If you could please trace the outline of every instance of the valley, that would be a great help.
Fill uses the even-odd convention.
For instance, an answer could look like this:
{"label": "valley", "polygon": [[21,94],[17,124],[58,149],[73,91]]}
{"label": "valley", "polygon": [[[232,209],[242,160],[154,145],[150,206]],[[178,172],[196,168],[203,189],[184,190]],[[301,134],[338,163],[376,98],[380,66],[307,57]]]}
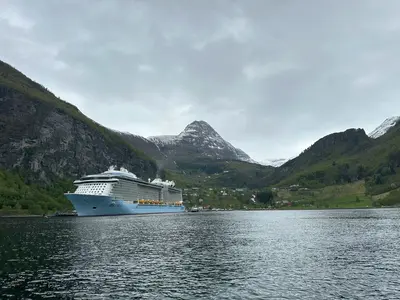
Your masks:
{"label": "valley", "polygon": [[[136,134],[116,131],[105,127],[90,119],[80,112],[78,108],[59,98],[46,89],[6,63],[0,61],[0,210],[1,214],[39,214],[72,209],[61,193],[73,189],[72,181],[85,174],[105,171],[110,165],[123,166],[143,179],[159,177],[173,181],[185,190],[184,199],[188,205],[199,205],[200,198],[205,205],[241,209],[245,207],[306,208],[374,207],[399,205],[400,171],[400,130],[399,117],[388,118],[375,130],[367,135],[362,128],[354,128],[324,136],[293,159],[274,159],[261,163],[255,161],[247,154],[224,139],[205,120],[196,120],[189,124],[177,135],[143,137]],[[261,200],[263,193],[272,193],[267,201]]]}

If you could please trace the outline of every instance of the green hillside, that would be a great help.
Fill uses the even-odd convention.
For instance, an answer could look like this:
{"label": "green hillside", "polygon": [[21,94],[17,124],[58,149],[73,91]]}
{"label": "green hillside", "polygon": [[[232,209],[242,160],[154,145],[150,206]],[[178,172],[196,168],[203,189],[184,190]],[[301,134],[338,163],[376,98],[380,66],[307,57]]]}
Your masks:
{"label": "green hillside", "polygon": [[[375,140],[366,136],[364,131],[358,131],[353,130],[351,134],[347,131],[342,134],[348,138],[341,138],[339,142],[332,142],[332,135],[328,136],[317,142],[298,157],[284,165],[276,171],[279,182],[275,182],[275,186],[280,187],[297,184],[303,187],[314,188],[321,188],[325,186],[345,184],[355,182],[361,180],[365,180],[366,195],[378,195],[395,189],[400,186],[400,125],[398,124],[381,137]],[[329,149],[324,149],[320,144],[326,145]],[[338,133],[334,135],[337,138],[342,133]]]}
{"label": "green hillside", "polygon": [[271,181],[271,176],[274,171],[273,167],[259,165],[237,160],[216,160],[203,158],[200,158],[189,161],[180,161],[178,164],[180,171],[172,170],[168,171],[169,177],[174,179],[181,186],[211,187],[248,188],[265,188]]}
{"label": "green hillside", "polygon": [[53,213],[57,211],[63,211],[72,209],[71,203],[63,196],[63,192],[74,189],[70,181],[59,181],[51,185],[44,187],[33,184],[26,184],[23,178],[18,173],[2,170],[0,173],[0,215],[37,215]]}
{"label": "green hillside", "polygon": [[372,197],[366,195],[365,186],[365,182],[361,180],[353,183],[338,185],[328,186],[320,188],[301,188],[293,190],[287,189],[278,189],[276,192],[276,196],[275,200],[282,205],[286,201],[292,202],[292,207],[305,208],[362,208],[374,206]]}

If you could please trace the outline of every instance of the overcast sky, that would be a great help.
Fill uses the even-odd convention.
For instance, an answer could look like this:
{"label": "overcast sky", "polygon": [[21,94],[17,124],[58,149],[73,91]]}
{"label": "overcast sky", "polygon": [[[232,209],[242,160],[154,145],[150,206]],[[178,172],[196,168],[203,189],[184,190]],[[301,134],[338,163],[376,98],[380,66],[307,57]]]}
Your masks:
{"label": "overcast sky", "polygon": [[76,105],[83,113],[107,127],[142,135],[178,134],[192,120],[205,120],[219,132],[221,136],[246,152],[256,160],[294,156],[324,135],[354,127],[364,128],[368,133],[390,116],[400,115],[400,1],[340,0],[323,1],[255,0],[70,0],[0,0],[0,59],[9,63],[62,98]]}

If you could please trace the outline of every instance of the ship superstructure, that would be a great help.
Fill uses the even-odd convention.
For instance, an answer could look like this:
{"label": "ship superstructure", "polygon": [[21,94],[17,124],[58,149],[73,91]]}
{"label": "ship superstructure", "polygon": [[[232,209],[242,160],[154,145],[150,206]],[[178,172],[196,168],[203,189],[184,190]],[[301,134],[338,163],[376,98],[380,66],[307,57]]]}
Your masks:
{"label": "ship superstructure", "polygon": [[73,182],[77,187],[74,193],[66,193],[65,196],[71,201],[79,216],[111,215],[156,213],[181,212],[185,211],[182,201],[182,190],[175,188],[174,181],[163,181],[159,178],[156,178],[152,181],[145,181],[137,177],[136,175],[121,167],[118,171],[113,165],[109,170],[99,174],[87,175]]}

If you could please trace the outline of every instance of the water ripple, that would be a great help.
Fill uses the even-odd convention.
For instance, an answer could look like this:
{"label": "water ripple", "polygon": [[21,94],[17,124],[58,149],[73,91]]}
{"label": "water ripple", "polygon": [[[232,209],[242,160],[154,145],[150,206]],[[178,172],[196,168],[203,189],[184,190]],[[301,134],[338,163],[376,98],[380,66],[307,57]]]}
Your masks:
{"label": "water ripple", "polygon": [[400,210],[394,209],[379,210],[286,211],[254,212],[225,212],[158,216],[83,218],[22,219],[0,219],[0,299],[145,299],[398,299],[400,292],[400,260],[398,256],[400,249]]}

